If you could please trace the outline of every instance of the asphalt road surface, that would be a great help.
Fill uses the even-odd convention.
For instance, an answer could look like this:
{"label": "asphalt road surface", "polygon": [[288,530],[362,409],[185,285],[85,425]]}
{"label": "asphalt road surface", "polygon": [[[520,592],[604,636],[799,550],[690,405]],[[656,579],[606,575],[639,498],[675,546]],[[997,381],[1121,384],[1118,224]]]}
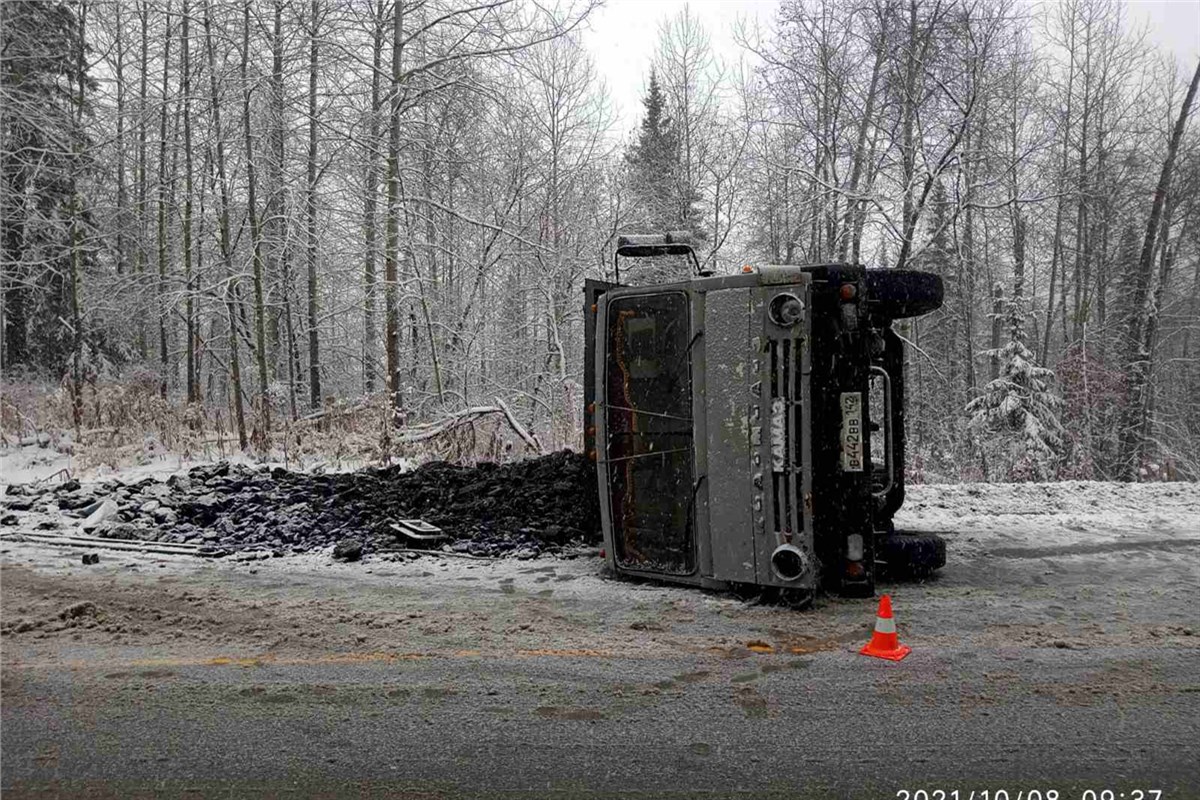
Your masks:
{"label": "asphalt road surface", "polygon": [[1200,508],[1167,508],[1154,496],[1124,517],[1055,512],[1002,514],[951,506],[950,564],[935,582],[890,585],[901,636],[914,652],[899,664],[860,657],[876,611],[873,601],[822,598],[810,612],[751,605],[727,595],[603,580],[591,559],[486,562],[446,559],[335,565],[320,557],[218,564],[102,553],[100,565],[83,567],[77,553],[26,543],[0,543],[3,638],[1,757],[3,798],[144,797],[843,797],[892,798],[943,797],[1077,798],[1200,797]]}

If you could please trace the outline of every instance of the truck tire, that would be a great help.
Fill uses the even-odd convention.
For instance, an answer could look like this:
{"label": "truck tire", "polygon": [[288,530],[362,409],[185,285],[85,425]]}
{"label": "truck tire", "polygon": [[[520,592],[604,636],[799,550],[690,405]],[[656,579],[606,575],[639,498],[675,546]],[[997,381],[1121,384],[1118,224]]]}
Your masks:
{"label": "truck tire", "polygon": [[923,315],[942,306],[944,291],[941,276],[922,271],[903,269],[867,269],[865,275],[868,303],[875,308],[880,315],[889,319],[898,319]]}
{"label": "truck tire", "polygon": [[944,538],[932,533],[910,532],[897,531],[886,536],[879,537],[876,541],[876,561],[881,571],[894,578],[924,578],[929,576],[936,570],[944,566],[946,561],[946,550]]}

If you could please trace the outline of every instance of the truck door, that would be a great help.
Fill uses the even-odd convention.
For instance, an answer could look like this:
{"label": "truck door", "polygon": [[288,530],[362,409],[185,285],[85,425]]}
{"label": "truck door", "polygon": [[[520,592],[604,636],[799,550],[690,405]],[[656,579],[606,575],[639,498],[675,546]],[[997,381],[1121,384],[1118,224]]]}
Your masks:
{"label": "truck door", "polygon": [[595,432],[594,403],[597,394],[595,377],[596,325],[599,298],[609,290],[621,287],[620,283],[586,279],[584,287],[584,368],[583,372],[584,432],[584,453],[591,453],[595,451]]}
{"label": "truck door", "polygon": [[615,562],[622,569],[685,575],[696,570],[691,350],[692,338],[689,296],[680,290],[615,297],[607,302],[605,331],[603,468],[607,479],[607,503],[612,525]]}

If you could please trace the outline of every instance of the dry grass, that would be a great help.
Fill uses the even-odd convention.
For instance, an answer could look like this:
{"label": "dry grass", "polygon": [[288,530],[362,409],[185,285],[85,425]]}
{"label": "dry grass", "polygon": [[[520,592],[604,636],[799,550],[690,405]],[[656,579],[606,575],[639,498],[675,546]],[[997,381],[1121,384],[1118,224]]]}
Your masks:
{"label": "dry grass", "polygon": [[404,442],[403,429],[390,424],[391,412],[382,394],[353,401],[331,401],[320,411],[294,420],[277,410],[273,413],[269,441],[264,441],[258,418],[248,404],[246,410],[247,449],[242,452],[230,413],[222,408],[173,402],[160,396],[157,376],[136,374],[120,382],[90,384],[84,388],[81,426],[74,426],[71,397],[67,385],[32,381],[6,383],[0,395],[0,446],[39,443],[71,455],[80,471],[106,466],[114,469],[153,462],[169,455],[187,460],[208,461],[243,456],[307,469],[324,467],[333,470],[405,462],[418,463],[437,459],[456,462],[503,461],[528,454],[525,446],[498,415],[484,416],[453,427],[434,437],[418,442]]}

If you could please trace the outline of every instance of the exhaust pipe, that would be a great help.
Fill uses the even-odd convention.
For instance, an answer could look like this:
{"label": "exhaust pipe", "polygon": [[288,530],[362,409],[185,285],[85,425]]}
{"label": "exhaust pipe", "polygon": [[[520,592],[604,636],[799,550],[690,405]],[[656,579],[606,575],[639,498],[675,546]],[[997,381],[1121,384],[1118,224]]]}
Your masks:
{"label": "exhaust pipe", "polygon": [[786,582],[793,582],[799,580],[809,572],[811,565],[809,556],[798,547],[792,544],[783,544],[776,548],[771,557],[770,562],[772,571],[779,580]]}

